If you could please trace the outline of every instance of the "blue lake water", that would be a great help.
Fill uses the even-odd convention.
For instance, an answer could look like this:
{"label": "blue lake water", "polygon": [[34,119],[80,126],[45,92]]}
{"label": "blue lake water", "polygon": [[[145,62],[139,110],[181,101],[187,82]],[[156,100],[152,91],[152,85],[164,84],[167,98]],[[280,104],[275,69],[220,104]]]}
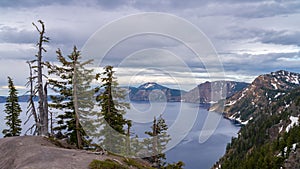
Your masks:
{"label": "blue lake water", "polygon": [[[206,111],[206,108],[202,108],[195,104],[175,102],[167,103],[156,103],[136,102],[132,102],[131,107],[126,116],[126,117],[134,122],[133,125],[132,132],[142,138],[147,136],[143,133],[146,131],[150,131],[150,129],[154,116],[158,117],[161,113],[170,128],[179,124],[179,129],[174,130],[173,134],[182,136],[186,135],[178,144],[166,152],[167,158],[167,162],[176,162],[180,160],[184,162],[186,169],[209,169],[225,152],[226,146],[230,141],[232,137],[236,136],[239,129],[239,127],[232,124],[229,120],[222,118],[220,114],[214,113],[220,120],[211,122],[217,124],[217,127],[209,139],[202,143],[199,143],[199,135],[205,121],[209,113],[213,113]],[[0,103],[0,111],[2,115],[0,117],[0,137],[3,138],[2,131],[6,127],[4,117],[5,117],[4,108],[4,103]],[[26,118],[26,109],[27,103],[20,103],[23,111],[21,115],[22,122],[24,122]],[[26,125],[22,124],[22,135],[31,125],[33,120],[30,120],[29,124]],[[187,126],[193,126],[187,133],[180,130]],[[188,118],[192,116],[196,116],[190,119]]]}
{"label": "blue lake water", "polygon": [[[132,111],[141,111],[139,113],[146,112],[143,117],[147,117],[150,122],[146,123],[146,119],[132,118],[138,121],[143,121],[134,123],[133,127],[133,131],[140,137],[145,137],[144,131],[149,131],[151,126],[151,122],[153,119],[153,114],[158,115],[161,113],[169,126],[170,126],[177,120],[182,120],[177,118],[180,113],[186,114],[187,117],[192,112],[196,112],[197,116],[194,123],[192,124],[192,128],[181,142],[171,149],[166,152],[167,157],[167,161],[171,163],[176,162],[180,160],[184,162],[186,169],[207,169],[211,168],[214,163],[225,153],[226,146],[231,140],[231,138],[237,136],[237,132],[241,128],[231,123],[229,120],[223,118],[220,114],[216,113],[213,115],[219,116],[219,121],[212,121],[217,123],[217,128],[208,140],[202,143],[199,143],[199,138],[200,132],[207,117],[209,113],[215,113],[213,112],[208,112],[206,108],[202,108],[195,104],[175,102],[167,103],[165,105],[162,103],[152,103],[152,104],[141,102],[137,102],[131,104],[131,110],[128,112],[129,116]],[[190,125],[190,121],[186,121],[180,125]]]}

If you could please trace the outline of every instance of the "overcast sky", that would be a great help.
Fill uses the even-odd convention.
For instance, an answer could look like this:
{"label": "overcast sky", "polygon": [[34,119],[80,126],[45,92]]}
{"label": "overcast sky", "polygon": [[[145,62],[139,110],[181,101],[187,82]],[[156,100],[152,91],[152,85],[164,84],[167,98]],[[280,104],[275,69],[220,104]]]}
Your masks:
{"label": "overcast sky", "polygon": [[[40,19],[44,21],[46,26],[46,35],[50,37],[50,43],[44,47],[48,50],[43,59],[55,62],[55,50],[60,47],[65,55],[70,53],[74,44],[81,50],[87,41],[97,30],[113,21],[125,16],[145,12],[159,12],[168,13],[183,18],[197,27],[204,33],[214,46],[224,68],[226,79],[231,80],[251,82],[258,75],[282,69],[300,73],[300,1],[294,0],[263,1],[259,0],[213,0],[209,1],[203,0],[155,0],[149,1],[127,0],[92,0],[87,2],[78,0],[68,1],[55,0],[51,1],[47,0],[36,1],[32,0],[0,0],[0,95],[6,95],[7,76],[11,76],[22,93],[28,72],[26,61],[33,59],[37,49],[35,45],[38,37],[37,32],[31,23]],[[180,87],[186,90],[192,89],[194,84],[210,80],[207,76],[204,65],[180,42],[168,37],[153,35],[142,35],[129,38],[115,46],[107,55],[102,65],[111,64],[118,68],[120,83],[126,85],[137,85],[149,81],[157,82],[174,88],[180,84],[187,84]],[[174,30],[179,28],[169,28]]]}

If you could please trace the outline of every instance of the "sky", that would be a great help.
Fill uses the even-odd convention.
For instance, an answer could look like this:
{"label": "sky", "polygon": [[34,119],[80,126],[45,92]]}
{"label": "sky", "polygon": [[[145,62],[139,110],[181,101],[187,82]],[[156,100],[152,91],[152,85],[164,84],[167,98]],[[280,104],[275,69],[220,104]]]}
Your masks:
{"label": "sky", "polygon": [[[157,12],[177,17],[195,26],[210,42],[218,56],[218,60],[209,61],[204,65],[197,55],[186,47],[184,43],[171,37],[158,34],[143,34],[129,37],[114,45],[99,64],[99,56],[94,56],[98,66],[113,65],[116,69],[119,84],[137,86],[146,82],[156,82],[171,87],[191,90],[195,85],[212,79],[208,74],[207,68],[220,61],[222,68],[225,77],[218,77],[221,79],[250,82],[259,75],[284,69],[290,71],[300,73],[300,0],[269,0],[265,1],[259,0],[213,0],[209,1],[199,0],[155,0],[149,1],[139,0],[93,0],[87,1],[73,0],[67,1],[55,0],[51,1],[43,0],[39,1],[31,0],[0,0],[0,95],[7,95],[7,76],[11,76],[21,95],[26,91],[25,85],[29,72],[26,61],[34,59],[37,49],[36,45],[38,38],[38,34],[32,24],[40,19],[44,21],[46,26],[46,36],[50,37],[50,43],[44,45],[47,51],[44,55],[44,60],[56,63],[56,51],[59,47],[65,56],[71,52],[74,45],[80,50],[85,50],[87,45],[99,32],[112,23],[118,22],[123,18],[147,12]],[[143,26],[138,20],[130,25],[119,27],[110,34],[106,35],[106,41],[124,30],[129,30]],[[189,38],[197,35],[180,26],[172,27],[162,27],[169,32],[186,32]],[[158,18],[151,21],[157,26],[168,24]],[[189,44],[201,45],[200,41],[186,43]]]}

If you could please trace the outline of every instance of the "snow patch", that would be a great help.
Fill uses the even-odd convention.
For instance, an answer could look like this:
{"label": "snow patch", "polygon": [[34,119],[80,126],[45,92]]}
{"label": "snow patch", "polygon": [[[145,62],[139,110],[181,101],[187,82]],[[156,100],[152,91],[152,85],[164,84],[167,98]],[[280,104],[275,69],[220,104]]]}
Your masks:
{"label": "snow patch", "polygon": [[253,117],[250,117],[249,120],[239,122],[243,125],[247,125],[249,121],[253,119]]}
{"label": "snow patch", "polygon": [[213,104],[217,103],[217,101],[211,101],[208,103]]}
{"label": "snow patch", "polygon": [[280,91],[279,93],[277,93],[274,97],[275,99],[281,95]]}
{"label": "snow patch", "polygon": [[294,143],[292,146],[292,150],[295,151],[296,149],[297,143]]}
{"label": "snow patch", "polygon": [[289,118],[291,122],[286,128],[286,132],[290,132],[289,131],[294,125],[298,125],[299,121],[298,122],[299,118],[299,117],[290,116],[290,118]]}
{"label": "snow patch", "polygon": [[279,133],[283,130],[283,126],[282,125],[279,129]]}
{"label": "snow patch", "polygon": [[227,104],[224,106],[230,106],[235,104],[236,102],[236,100],[232,101],[231,101]]}
{"label": "snow patch", "polygon": [[221,169],[221,164],[220,164],[214,169]]}
{"label": "snow patch", "polygon": [[277,84],[273,83],[270,84],[274,87],[275,91],[276,90],[278,89]]}
{"label": "snow patch", "polygon": [[155,85],[154,83],[149,83],[143,87],[146,88],[146,89],[151,87]]}
{"label": "snow patch", "polygon": [[291,76],[294,78],[290,80],[290,82],[295,84],[299,84],[299,80],[297,76]]}
{"label": "snow patch", "polygon": [[248,89],[247,87],[247,89],[243,91],[241,97],[237,100],[241,100],[245,95],[245,93]]}

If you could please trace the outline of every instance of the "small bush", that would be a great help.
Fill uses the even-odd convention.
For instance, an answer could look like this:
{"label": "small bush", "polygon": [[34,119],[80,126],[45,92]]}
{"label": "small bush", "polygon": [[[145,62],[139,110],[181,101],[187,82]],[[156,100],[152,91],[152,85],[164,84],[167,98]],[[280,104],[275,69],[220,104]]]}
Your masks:
{"label": "small bush", "polygon": [[124,158],[124,160],[123,160],[128,166],[132,166],[137,168],[138,169],[155,169],[151,167],[146,167],[144,166],[140,163],[133,159],[129,158]]}
{"label": "small bush", "polygon": [[89,169],[128,169],[128,168],[117,163],[111,160],[107,159],[105,161],[95,160],[92,161],[89,165]]}

